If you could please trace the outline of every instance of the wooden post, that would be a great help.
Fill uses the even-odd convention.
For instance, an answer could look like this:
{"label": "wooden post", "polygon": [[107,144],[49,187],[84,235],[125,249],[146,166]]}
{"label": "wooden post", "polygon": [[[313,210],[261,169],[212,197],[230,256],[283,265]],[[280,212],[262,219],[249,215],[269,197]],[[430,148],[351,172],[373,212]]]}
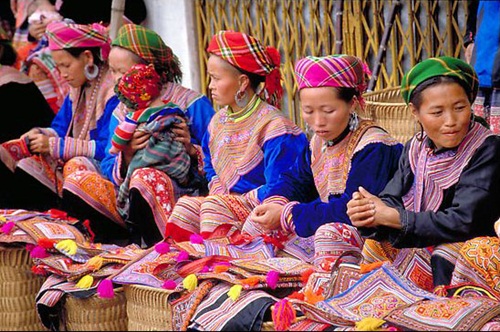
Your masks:
{"label": "wooden post", "polygon": [[111,18],[110,22],[109,35],[111,39],[111,40],[115,39],[118,31],[121,26],[122,26],[123,22],[123,18],[125,6],[125,0],[112,0],[111,11]]}
{"label": "wooden post", "polygon": [[397,9],[401,3],[397,0],[392,3],[392,6],[388,21],[384,28],[384,33],[380,44],[374,69],[367,88],[367,92],[373,91],[373,89],[375,86],[382,63],[383,58],[385,54],[390,33],[391,32]]}
{"label": "wooden post", "polygon": [[335,17],[335,38],[336,36],[335,45],[335,54],[341,54],[342,52],[343,40],[342,28],[343,10],[343,0],[336,0],[335,3],[334,7]]}

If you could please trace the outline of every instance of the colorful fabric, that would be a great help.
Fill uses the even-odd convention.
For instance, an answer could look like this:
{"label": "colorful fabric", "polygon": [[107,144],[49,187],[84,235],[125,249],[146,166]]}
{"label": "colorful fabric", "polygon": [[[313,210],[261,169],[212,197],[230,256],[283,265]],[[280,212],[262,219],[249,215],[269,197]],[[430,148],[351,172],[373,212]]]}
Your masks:
{"label": "colorful fabric", "polygon": [[457,183],[462,175],[464,169],[469,163],[476,151],[484,142],[493,133],[478,123],[474,122],[472,126],[458,147],[438,154],[433,154],[429,153],[429,138],[424,134],[424,143],[419,142],[415,136],[411,141],[408,153],[411,170],[413,174],[417,174],[416,178],[411,188],[402,198],[405,208],[413,212],[428,211],[436,212],[440,207],[444,197],[444,191]]}
{"label": "colorful fabric", "polygon": [[136,111],[141,110],[149,106],[151,102],[159,96],[162,86],[161,78],[155,70],[153,65],[135,64],[120,78],[118,83],[115,87],[115,92],[122,103],[123,103],[129,108]]}
{"label": "colorful fabric", "polygon": [[475,116],[483,117],[489,125],[490,130],[496,134],[500,134],[500,90],[496,89],[489,89],[484,87],[479,89],[477,96],[472,106],[472,110]]}
{"label": "colorful fabric", "polygon": [[404,75],[401,84],[401,94],[404,100],[407,104],[410,102],[412,94],[417,86],[430,78],[440,76],[455,77],[461,82],[463,86],[467,87],[467,94],[471,103],[473,102],[477,94],[479,85],[478,77],[473,67],[468,64],[464,61],[460,59],[446,56],[430,58],[417,64]]}
{"label": "colorful fabric", "polygon": [[382,319],[404,330],[427,331],[478,331],[489,321],[496,316],[500,314],[500,302],[487,298],[475,298],[468,297],[464,298],[451,298],[431,299],[418,302],[397,308]]}
{"label": "colorful fabric", "polygon": [[367,89],[366,76],[372,75],[366,63],[354,56],[341,54],[343,55],[331,55],[322,57],[308,56],[297,61],[295,65],[295,76],[298,86],[298,91],[304,88],[325,87],[332,87],[337,88],[341,87],[350,88],[354,88],[359,94],[358,99],[361,105],[365,105],[361,96]]}
{"label": "colorful fabric", "polygon": [[126,24],[121,26],[117,33],[117,37],[111,43],[112,46],[118,46],[127,49],[140,57],[150,64],[153,64],[156,70],[162,77],[164,82],[172,82],[181,83],[182,79],[182,73],[180,67],[180,63],[177,57],[157,33],[143,26],[134,24]]}
{"label": "colorful fabric", "polygon": [[238,32],[222,30],[213,36],[207,48],[207,52],[217,55],[237,68],[246,72],[266,77],[265,82],[265,86],[261,94],[263,100],[274,106],[279,107],[283,92],[281,84],[280,61],[280,54],[275,48],[269,46],[265,47],[255,38],[242,32]]}
{"label": "colorful fabric", "polygon": [[106,61],[109,54],[111,41],[110,41],[106,27],[97,23],[90,25],[83,25],[65,22],[65,21],[50,22],[46,28],[46,33],[49,43],[49,47],[50,51],[71,48],[87,48],[98,47],[100,50],[100,56],[102,61]]}

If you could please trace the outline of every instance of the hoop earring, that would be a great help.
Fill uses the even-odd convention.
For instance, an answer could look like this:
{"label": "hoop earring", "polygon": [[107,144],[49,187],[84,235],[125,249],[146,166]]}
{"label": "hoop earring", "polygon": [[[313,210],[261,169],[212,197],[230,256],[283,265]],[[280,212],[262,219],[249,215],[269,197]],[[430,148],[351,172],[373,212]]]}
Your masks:
{"label": "hoop earring", "polygon": [[85,77],[89,80],[92,80],[96,78],[97,77],[99,73],[99,69],[97,65],[93,63],[91,67],[88,63],[84,68],[84,73]]}
{"label": "hoop earring", "polygon": [[350,112],[349,125],[349,129],[350,131],[354,131],[358,128],[359,124],[359,118],[357,113],[355,112],[351,113]]}
{"label": "hoop earring", "polygon": [[244,91],[238,90],[234,98],[237,106],[241,108],[244,108],[248,103],[248,95],[245,89]]}

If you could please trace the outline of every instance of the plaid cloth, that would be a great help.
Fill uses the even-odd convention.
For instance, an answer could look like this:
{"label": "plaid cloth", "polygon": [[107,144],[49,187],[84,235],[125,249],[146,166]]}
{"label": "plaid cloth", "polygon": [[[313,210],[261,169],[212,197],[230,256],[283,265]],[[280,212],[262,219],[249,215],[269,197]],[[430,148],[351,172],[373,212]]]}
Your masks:
{"label": "plaid cloth", "polygon": [[467,93],[471,103],[474,101],[477,94],[479,81],[476,73],[472,66],[457,58],[444,56],[442,57],[430,58],[421,62],[416,65],[405,74],[402,80],[401,87],[401,93],[406,103],[409,103],[413,92],[418,85],[433,77],[442,76],[446,76],[455,77],[461,81],[468,89]]}
{"label": "plaid cloth", "polygon": [[110,48],[110,40],[105,26],[95,23],[91,25],[83,25],[71,23],[64,21],[58,21],[47,24],[46,33],[49,43],[49,50],[59,50],[69,48],[86,48],[99,47],[101,50],[101,60],[106,61],[109,54]]}
{"label": "plaid cloth", "polygon": [[153,64],[157,72],[161,75],[164,82],[170,82],[181,83],[182,79],[182,73],[180,67],[180,63],[177,57],[173,52],[170,47],[168,47],[157,33],[140,25],[132,24],[124,24],[118,31],[117,36],[111,43],[112,46],[119,46],[128,50],[140,57],[148,63]]}
{"label": "plaid cloth", "polygon": [[121,102],[131,109],[138,110],[148,107],[153,100],[159,96],[162,88],[161,78],[155,70],[152,64],[147,65],[143,64],[136,64],[131,67],[120,79],[114,90]]}

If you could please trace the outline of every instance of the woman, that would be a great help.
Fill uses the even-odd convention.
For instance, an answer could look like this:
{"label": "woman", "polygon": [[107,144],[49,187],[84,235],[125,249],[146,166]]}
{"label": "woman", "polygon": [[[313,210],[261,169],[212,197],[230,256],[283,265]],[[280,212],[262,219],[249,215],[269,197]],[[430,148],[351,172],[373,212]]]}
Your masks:
{"label": "woman", "polygon": [[119,29],[117,37],[113,42],[108,62],[116,83],[134,64],[153,64],[162,79],[161,100],[165,103],[169,101],[178,105],[185,114],[185,119],[173,129],[177,140],[183,143],[191,158],[192,169],[191,174],[192,180],[189,186],[182,186],[171,179],[163,172],[154,168],[140,168],[131,175],[129,193],[129,209],[121,214],[117,208],[117,190],[124,180],[128,166],[136,152],[146,147],[150,135],[137,130],[125,149],[120,154],[110,154],[111,136],[120,122],[124,121],[127,109],[123,103],[119,104],[112,117],[109,129],[110,136],[106,150],[107,154],[99,169],[89,167],[67,178],[64,187],[63,202],[65,209],[82,218],[90,218],[95,232],[107,236],[111,239],[117,235],[102,229],[103,225],[117,224],[122,228],[129,228],[132,241],[140,244],[143,239],[146,245],[150,246],[162,239],[168,218],[177,199],[184,194],[197,195],[203,188],[200,178],[199,170],[202,166],[201,141],[210,120],[215,112],[208,98],[179,84],[183,78],[178,59],[157,33],[140,25],[126,24]]}
{"label": "woman", "polygon": [[[403,77],[401,89],[402,95],[423,131],[413,137],[406,145],[397,171],[382,193],[377,197],[361,186],[348,204],[348,214],[352,224],[358,228],[363,236],[376,240],[367,241],[363,252],[366,261],[389,260],[404,263],[405,274],[424,288],[449,284],[459,249],[466,240],[483,235],[495,235],[493,224],[500,215],[498,200],[500,193],[500,139],[489,130],[475,121],[470,107],[478,91],[478,78],[473,68],[462,60],[450,57],[426,59],[414,67]],[[423,248],[419,250],[399,249],[393,248]]]}
{"label": "woman", "polygon": [[206,176],[209,183],[209,197],[184,197],[179,200],[168,221],[165,236],[177,241],[189,240],[191,235],[200,233],[205,238],[223,237],[238,234],[244,221],[250,212],[266,194],[271,184],[276,181],[278,175],[290,166],[297,156],[307,145],[307,140],[303,132],[276,108],[280,102],[282,91],[280,83],[280,57],[278,51],[270,46],[266,48],[255,38],[240,32],[220,31],[210,41],[207,51],[210,55],[207,65],[210,81],[209,88],[214,102],[224,107],[212,118],[203,143]]}
{"label": "woman", "polygon": [[[7,109],[3,114],[3,118],[0,125],[0,144],[19,137],[35,126],[45,127],[49,126],[54,116],[48,104],[32,79],[18,71],[13,66],[16,60],[16,53],[6,32],[0,26],[0,99],[6,105],[15,105],[14,108]],[[11,171],[2,163],[0,163],[0,177],[4,188],[13,188]],[[13,203],[12,198],[8,190],[3,190],[0,194],[0,207],[4,208],[13,207]],[[6,156],[0,151],[0,159]]]}
{"label": "woman", "polygon": [[[34,127],[21,137],[29,139],[29,151],[35,155],[18,161],[14,176],[16,184],[11,193],[18,198],[18,206],[27,209],[43,210],[55,207],[62,192],[63,178],[70,174],[79,167],[77,163],[67,163],[71,159],[78,156],[85,156],[93,163],[99,163],[104,156],[108,135],[109,121],[113,110],[117,104],[113,91],[113,81],[105,61],[110,51],[110,42],[104,27],[98,23],[91,26],[60,22],[52,22],[47,27],[47,34],[52,55],[63,79],[67,81],[71,89],[62,106],[49,128]],[[28,189],[37,195],[26,195]]]}
{"label": "woman", "polygon": [[356,110],[363,110],[364,102],[362,95],[366,87],[364,64],[359,58],[347,55],[334,55],[322,57],[309,56],[297,61],[295,68],[295,75],[298,85],[302,117],[308,126],[314,133],[310,143],[310,147],[280,179],[269,192],[263,204],[254,209],[246,229],[252,234],[255,227],[266,232],[279,230],[288,234],[303,237],[314,236],[315,264],[322,269],[330,270],[330,264],[346,250],[361,252],[363,240],[351,223],[346,213],[346,205],[354,191],[360,186],[365,186],[377,193],[383,189],[396,169],[402,146],[385,131],[370,121],[359,119]]}

